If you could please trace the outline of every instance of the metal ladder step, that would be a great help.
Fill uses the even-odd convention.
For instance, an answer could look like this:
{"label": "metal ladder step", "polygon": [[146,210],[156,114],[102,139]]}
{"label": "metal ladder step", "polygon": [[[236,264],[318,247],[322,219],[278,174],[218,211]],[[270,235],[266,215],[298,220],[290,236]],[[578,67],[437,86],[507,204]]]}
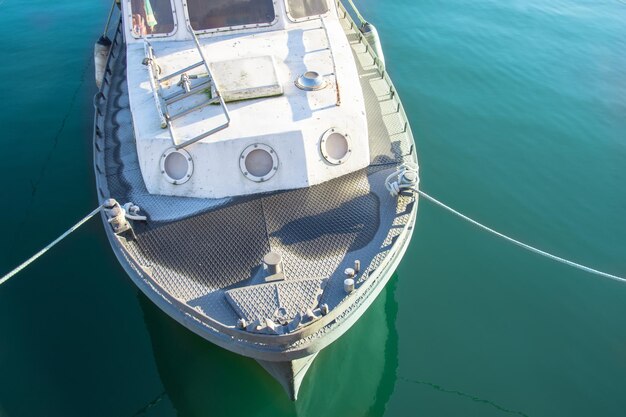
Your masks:
{"label": "metal ladder step", "polygon": [[175,72],[171,74],[169,74],[159,79],[157,80],[162,83],[186,72],[196,68],[204,65],[204,62],[201,61]]}
{"label": "metal ladder step", "polygon": [[176,149],[180,149],[214,134],[218,132],[227,128],[229,124],[222,124],[193,138],[186,141],[182,143],[176,143],[175,141],[175,147]]}
{"label": "metal ladder step", "polygon": [[166,116],[169,122],[177,119],[202,108],[206,107],[207,105],[214,104],[219,102],[219,98],[215,97],[191,107],[177,113],[173,115],[169,115],[169,112]]}
{"label": "metal ladder step", "polygon": [[182,90],[163,98],[166,104],[169,105],[177,102],[186,98],[199,92],[207,87],[211,88],[211,80],[207,80],[195,85],[187,92]]}

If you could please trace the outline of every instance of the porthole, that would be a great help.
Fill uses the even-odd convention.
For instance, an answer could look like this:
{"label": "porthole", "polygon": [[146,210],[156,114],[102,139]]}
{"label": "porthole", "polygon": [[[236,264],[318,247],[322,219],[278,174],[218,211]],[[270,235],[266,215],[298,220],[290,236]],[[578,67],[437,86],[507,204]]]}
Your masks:
{"label": "porthole", "polygon": [[351,142],[348,134],[340,132],[335,128],[331,128],[323,134],[320,143],[320,151],[325,160],[331,164],[336,165],[343,164],[350,156],[352,151],[351,148]]}
{"label": "porthole", "polygon": [[163,153],[160,162],[161,172],[167,181],[173,184],[178,185],[186,183],[191,177],[193,173],[193,161],[189,153],[183,149],[177,150],[174,148],[170,148]]}
{"label": "porthole", "polygon": [[259,182],[263,182],[268,180],[278,171],[278,158],[274,149],[269,146],[262,144],[255,144],[247,147],[242,153],[240,157],[240,169],[245,177],[252,181]]}

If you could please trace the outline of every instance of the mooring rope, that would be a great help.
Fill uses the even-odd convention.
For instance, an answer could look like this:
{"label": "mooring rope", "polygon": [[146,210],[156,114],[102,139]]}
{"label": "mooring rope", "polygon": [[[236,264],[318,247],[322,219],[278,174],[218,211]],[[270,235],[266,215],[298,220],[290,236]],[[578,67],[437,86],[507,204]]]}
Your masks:
{"label": "mooring rope", "polygon": [[415,164],[405,163],[399,167],[397,171],[387,177],[385,184],[386,188],[392,195],[396,195],[405,190],[412,190],[436,205],[464,220],[498,237],[529,251],[569,266],[589,273],[607,278],[624,283],[626,282],[626,278],[598,270],[572,261],[550,253],[527,244],[495,230],[467,216],[421,190],[418,188],[419,182],[418,169]]}
{"label": "mooring rope", "polygon": [[461,213],[433,197],[421,190],[416,189],[415,191],[420,195],[433,203],[466,221],[488,232],[512,243],[522,248],[553,260],[583,271],[621,282],[626,282],[626,278],[611,274],[577,263],[555,255],[542,250],[522,242],[495,230]]}
{"label": "mooring rope", "polygon": [[64,233],[34,255],[14,269],[5,275],[0,279],[0,285],[4,284],[8,280],[28,266],[44,254],[50,249],[72,233],[103,209],[103,205],[102,204],[74,225]]}

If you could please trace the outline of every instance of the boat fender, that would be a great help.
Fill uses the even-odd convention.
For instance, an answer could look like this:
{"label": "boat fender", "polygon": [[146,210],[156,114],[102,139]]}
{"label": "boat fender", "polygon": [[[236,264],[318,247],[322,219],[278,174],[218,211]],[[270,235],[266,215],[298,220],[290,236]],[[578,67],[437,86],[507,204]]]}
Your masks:
{"label": "boat fender", "polygon": [[384,66],[385,64],[385,60],[381,44],[379,35],[374,25],[366,21],[360,28],[360,30],[378,58]]}
{"label": "boat fender", "polygon": [[107,59],[111,49],[112,43],[110,39],[106,35],[102,35],[95,44],[94,49],[94,55],[95,77],[96,84],[99,89],[102,84],[106,68]]}

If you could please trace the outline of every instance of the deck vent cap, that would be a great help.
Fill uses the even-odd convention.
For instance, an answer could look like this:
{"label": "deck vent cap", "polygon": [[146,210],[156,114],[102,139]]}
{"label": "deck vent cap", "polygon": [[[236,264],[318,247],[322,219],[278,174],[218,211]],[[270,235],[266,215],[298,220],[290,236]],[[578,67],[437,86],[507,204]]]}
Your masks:
{"label": "deck vent cap", "polygon": [[312,71],[307,71],[298,78],[295,83],[297,87],[303,90],[308,91],[313,91],[322,89],[326,87],[327,83],[324,79],[318,72]]}

